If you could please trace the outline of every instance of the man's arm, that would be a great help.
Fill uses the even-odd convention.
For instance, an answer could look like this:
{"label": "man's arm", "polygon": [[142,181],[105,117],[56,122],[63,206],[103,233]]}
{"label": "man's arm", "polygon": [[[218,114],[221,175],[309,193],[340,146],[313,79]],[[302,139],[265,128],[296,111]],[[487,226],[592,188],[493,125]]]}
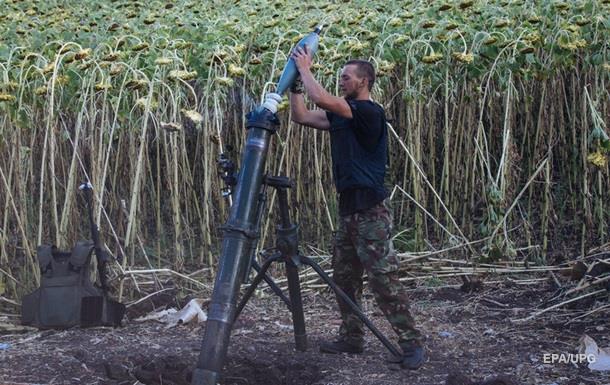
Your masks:
{"label": "man's arm", "polygon": [[331,127],[329,122],[325,111],[321,110],[308,110],[305,104],[304,99],[302,94],[290,93],[291,118],[295,122],[304,125],[323,130],[327,130]]}
{"label": "man's arm", "polygon": [[334,113],[345,118],[351,119],[353,117],[350,106],[344,98],[332,95],[325,90],[316,80],[310,70],[312,60],[305,46],[305,50],[299,47],[291,54],[299,71],[303,85],[308,96],[317,106],[323,109]]}

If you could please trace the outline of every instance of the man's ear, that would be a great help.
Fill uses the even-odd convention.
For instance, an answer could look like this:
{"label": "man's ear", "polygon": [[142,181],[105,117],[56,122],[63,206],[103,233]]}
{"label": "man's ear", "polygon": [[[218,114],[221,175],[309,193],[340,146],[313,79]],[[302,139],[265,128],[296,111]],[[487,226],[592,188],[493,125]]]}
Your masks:
{"label": "man's ear", "polygon": [[365,87],[368,88],[368,79],[365,77],[363,77],[361,81],[361,87]]}

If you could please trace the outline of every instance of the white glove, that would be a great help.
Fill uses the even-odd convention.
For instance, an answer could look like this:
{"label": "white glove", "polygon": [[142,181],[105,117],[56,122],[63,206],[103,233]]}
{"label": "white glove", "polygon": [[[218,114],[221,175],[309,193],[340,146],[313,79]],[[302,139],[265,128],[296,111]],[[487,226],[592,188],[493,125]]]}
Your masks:
{"label": "white glove", "polygon": [[282,96],[276,93],[267,93],[266,96],[265,100],[261,107],[263,107],[267,109],[273,113],[276,113],[278,109],[278,105],[282,100]]}

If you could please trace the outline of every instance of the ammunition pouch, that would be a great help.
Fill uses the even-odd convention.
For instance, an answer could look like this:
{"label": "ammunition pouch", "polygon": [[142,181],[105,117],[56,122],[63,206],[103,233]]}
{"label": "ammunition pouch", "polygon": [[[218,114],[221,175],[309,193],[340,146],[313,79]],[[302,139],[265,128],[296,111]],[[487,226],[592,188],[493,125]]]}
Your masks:
{"label": "ammunition pouch", "polygon": [[109,298],[103,290],[95,286],[91,280],[89,268],[94,245],[92,241],[79,241],[71,252],[63,252],[50,245],[40,245],[37,250],[37,255],[41,276],[40,288],[22,298],[22,324],[41,328],[55,328],[62,329],[77,326],[119,326],[125,311],[125,306]]}

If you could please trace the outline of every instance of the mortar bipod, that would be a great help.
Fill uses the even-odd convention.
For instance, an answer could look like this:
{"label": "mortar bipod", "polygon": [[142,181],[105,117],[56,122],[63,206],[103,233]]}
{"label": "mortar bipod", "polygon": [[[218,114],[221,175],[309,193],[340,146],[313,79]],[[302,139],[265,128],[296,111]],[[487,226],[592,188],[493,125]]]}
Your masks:
{"label": "mortar bipod", "polygon": [[335,293],[339,297],[348,304],[357,316],[367,327],[394,356],[401,357],[402,353],[384,336],[366,316],[358,306],[324,271],[319,265],[310,258],[300,255],[298,251],[298,225],[291,223],[287,197],[287,189],[294,187],[294,182],[286,177],[275,176],[265,178],[264,183],[269,186],[276,188],[278,195],[278,202],[280,210],[280,224],[277,228],[276,252],[266,259],[236,308],[235,317],[236,320],[258,285],[265,277],[266,272],[274,261],[283,261],[286,265],[286,271],[290,301],[289,308],[292,314],[295,338],[296,350],[305,351],[307,347],[302,301],[298,271],[298,267],[303,264],[310,266]]}

